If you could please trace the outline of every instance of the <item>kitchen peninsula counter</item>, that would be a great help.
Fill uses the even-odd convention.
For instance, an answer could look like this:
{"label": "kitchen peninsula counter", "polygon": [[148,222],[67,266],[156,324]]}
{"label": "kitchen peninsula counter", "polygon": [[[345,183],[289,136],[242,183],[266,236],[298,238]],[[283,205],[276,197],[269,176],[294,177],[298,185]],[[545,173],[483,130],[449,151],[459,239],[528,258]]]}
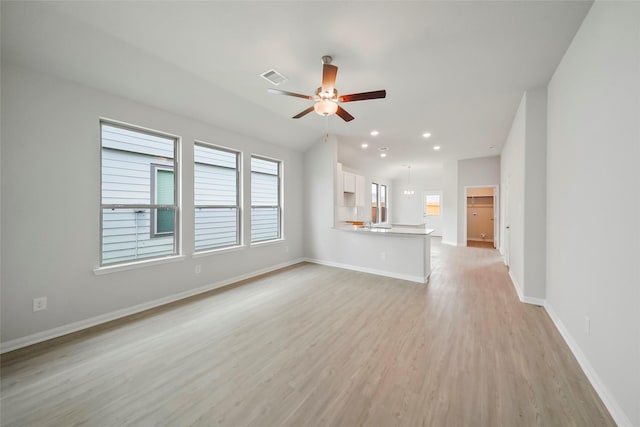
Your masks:
{"label": "kitchen peninsula counter", "polygon": [[431,272],[431,251],[430,236],[433,231],[422,226],[377,226],[371,227],[357,226],[341,223],[333,227],[331,234],[335,233],[331,239],[333,248],[332,255],[336,261],[326,262],[312,261],[334,266],[421,283],[427,283]]}

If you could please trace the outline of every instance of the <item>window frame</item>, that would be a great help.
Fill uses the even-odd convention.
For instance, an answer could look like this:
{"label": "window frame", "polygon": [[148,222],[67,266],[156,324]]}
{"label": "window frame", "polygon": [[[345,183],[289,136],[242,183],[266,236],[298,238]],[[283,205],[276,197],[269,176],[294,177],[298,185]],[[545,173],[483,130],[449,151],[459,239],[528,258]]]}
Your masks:
{"label": "window frame", "polygon": [[[194,168],[193,175],[194,181],[193,192],[194,214],[194,227],[193,231],[194,243],[194,254],[199,254],[214,251],[242,246],[242,234],[243,230],[242,223],[242,187],[241,174],[242,158],[242,152],[214,144],[198,140],[194,140],[194,155],[193,162]],[[195,156],[195,147],[198,146],[235,154],[236,158],[236,202],[235,206],[225,205],[197,205],[195,201],[196,196],[195,185],[195,167],[196,163]],[[236,208],[236,239],[234,244],[218,246],[199,249],[196,248],[196,231],[195,214],[198,209],[216,209],[219,208]],[[228,168],[223,166],[215,166],[219,167]]]}
{"label": "window frame", "polygon": [[[98,270],[115,270],[120,266],[143,264],[156,260],[181,257],[180,225],[181,215],[180,190],[181,186],[180,173],[180,157],[181,138],[177,135],[119,121],[100,117],[98,121],[99,145],[99,192],[100,196],[99,207],[99,265]],[[157,137],[173,140],[174,201],[174,205],[137,204],[103,204],[103,148],[103,126],[108,126]],[[139,210],[148,209],[152,218],[152,211],[159,208],[169,208],[174,210],[174,225],[172,253],[135,258],[105,263],[104,258],[104,210],[128,209]],[[150,201],[153,193],[150,187]],[[152,229],[150,228],[150,240],[152,237]]]}
{"label": "window frame", "polygon": [[[250,208],[251,212],[250,217],[251,226],[249,238],[251,244],[258,244],[275,241],[283,239],[283,202],[282,197],[283,175],[283,161],[281,160],[255,154],[251,154],[250,159],[250,163],[254,158],[260,160],[272,162],[278,164],[277,187],[278,192],[277,197],[278,205],[253,205],[253,192],[251,188],[250,192]],[[253,228],[252,214],[254,209],[258,208],[277,208],[278,217],[277,226],[277,235],[275,238],[271,238],[259,240],[253,240],[252,234]],[[251,163],[249,173],[251,180],[250,184],[253,185],[253,168]],[[268,175],[260,172],[255,172],[255,173]]]}

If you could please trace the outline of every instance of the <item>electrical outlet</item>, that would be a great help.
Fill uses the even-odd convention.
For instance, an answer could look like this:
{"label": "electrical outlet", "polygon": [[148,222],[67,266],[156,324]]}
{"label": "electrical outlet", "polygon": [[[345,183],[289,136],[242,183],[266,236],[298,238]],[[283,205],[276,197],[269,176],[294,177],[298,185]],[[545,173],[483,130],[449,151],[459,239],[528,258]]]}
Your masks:
{"label": "electrical outlet", "polygon": [[200,274],[201,272],[201,264],[200,266],[199,264],[195,266],[195,274]]}
{"label": "electrical outlet", "polygon": [[586,315],[584,319],[585,321],[585,332],[589,337],[590,335],[590,318],[587,316]]}
{"label": "electrical outlet", "polygon": [[33,299],[33,312],[41,311],[46,309],[47,307],[47,297],[39,297]]}

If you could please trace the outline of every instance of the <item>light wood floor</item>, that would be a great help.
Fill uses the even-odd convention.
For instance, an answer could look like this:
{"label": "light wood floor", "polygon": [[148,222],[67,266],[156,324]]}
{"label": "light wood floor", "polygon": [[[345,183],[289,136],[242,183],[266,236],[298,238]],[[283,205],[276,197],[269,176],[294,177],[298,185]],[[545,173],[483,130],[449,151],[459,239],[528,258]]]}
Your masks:
{"label": "light wood floor", "polygon": [[424,285],[306,263],[262,278],[45,343],[8,353],[2,357],[1,388],[2,426],[75,425],[110,426],[187,425],[266,426],[611,426],[615,425],[543,308],[519,303],[496,250],[440,246],[436,240],[432,262],[434,269],[429,285]]}

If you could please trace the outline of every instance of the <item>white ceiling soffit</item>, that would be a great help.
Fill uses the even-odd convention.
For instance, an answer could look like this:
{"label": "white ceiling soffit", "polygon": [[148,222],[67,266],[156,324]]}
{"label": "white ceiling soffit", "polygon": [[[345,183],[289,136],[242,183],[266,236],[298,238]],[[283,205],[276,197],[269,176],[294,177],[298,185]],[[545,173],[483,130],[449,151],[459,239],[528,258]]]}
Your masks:
{"label": "white ceiling soffit", "polygon": [[[401,164],[435,165],[447,160],[498,155],[524,90],[546,85],[591,5],[587,1],[441,2],[16,2],[2,1],[2,59],[48,72],[135,100],[300,151],[321,140],[327,126],[326,119],[312,113],[295,121],[291,117],[311,105],[308,100],[268,94],[266,89],[274,86],[259,76],[266,70],[276,69],[288,78],[278,89],[312,95],[321,82],[321,56],[330,54],[339,70],[335,86],[341,94],[387,89],[387,99],[347,103],[342,106],[356,118],[348,124],[334,115],[328,119],[328,130],[339,137],[341,159],[357,168],[359,163],[389,174],[402,173]],[[389,146],[389,156],[380,160],[376,149],[380,146]],[[381,132],[375,139],[368,135],[374,127]],[[370,151],[359,149],[363,141],[370,142]],[[428,140],[420,136],[427,130],[434,135]],[[443,147],[439,152],[431,150],[435,143]]]}

